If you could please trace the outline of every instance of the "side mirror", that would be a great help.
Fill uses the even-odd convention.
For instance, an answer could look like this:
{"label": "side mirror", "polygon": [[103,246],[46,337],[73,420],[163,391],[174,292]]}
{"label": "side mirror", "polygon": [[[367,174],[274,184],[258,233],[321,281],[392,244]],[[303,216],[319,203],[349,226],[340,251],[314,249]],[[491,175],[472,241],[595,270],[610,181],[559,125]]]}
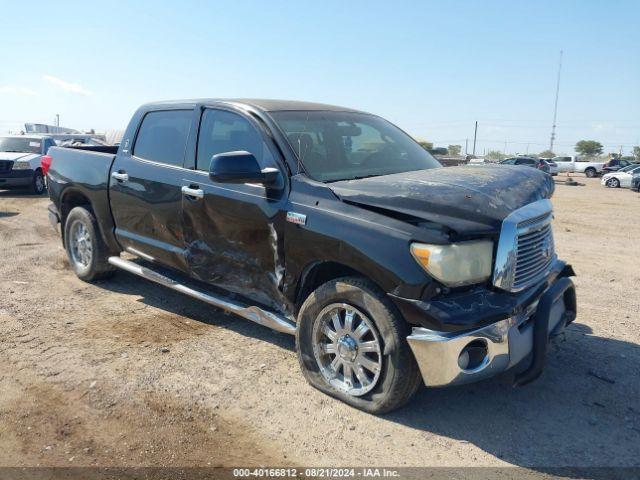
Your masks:
{"label": "side mirror", "polygon": [[235,151],[217,154],[212,157],[209,172],[209,176],[213,181],[221,183],[258,183],[268,185],[275,183],[278,179],[279,175],[279,170],[275,168],[266,168],[261,170],[259,165],[254,155],[246,151]]}

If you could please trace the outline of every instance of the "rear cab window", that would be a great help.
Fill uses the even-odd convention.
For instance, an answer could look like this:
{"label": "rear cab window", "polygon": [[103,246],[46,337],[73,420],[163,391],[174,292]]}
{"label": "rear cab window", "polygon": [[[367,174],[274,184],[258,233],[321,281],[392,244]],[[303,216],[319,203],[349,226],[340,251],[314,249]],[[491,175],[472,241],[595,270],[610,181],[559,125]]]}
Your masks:
{"label": "rear cab window", "polygon": [[193,110],[165,110],[161,111],[153,111],[146,114],[143,119],[134,145],[133,155],[142,159],[181,167],[183,165],[186,147],[193,116]]}

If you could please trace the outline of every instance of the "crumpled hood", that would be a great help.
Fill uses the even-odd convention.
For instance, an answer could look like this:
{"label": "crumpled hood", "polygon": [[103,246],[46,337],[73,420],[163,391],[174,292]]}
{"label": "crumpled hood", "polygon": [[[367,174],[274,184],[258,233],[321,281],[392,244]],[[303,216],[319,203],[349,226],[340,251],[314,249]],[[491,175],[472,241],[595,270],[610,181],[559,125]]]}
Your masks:
{"label": "crumpled hood", "polygon": [[496,231],[506,216],[516,209],[535,201],[551,197],[555,184],[550,176],[533,168],[502,165],[468,165],[416,171],[356,180],[342,181],[329,184],[330,188],[341,200],[366,207],[373,207],[382,213],[386,210],[399,213],[443,225],[459,233]]}
{"label": "crumpled hood", "polygon": [[37,154],[21,152],[0,152],[0,160],[5,161],[18,161],[16,160],[26,161],[30,160],[34,157],[40,156]]}

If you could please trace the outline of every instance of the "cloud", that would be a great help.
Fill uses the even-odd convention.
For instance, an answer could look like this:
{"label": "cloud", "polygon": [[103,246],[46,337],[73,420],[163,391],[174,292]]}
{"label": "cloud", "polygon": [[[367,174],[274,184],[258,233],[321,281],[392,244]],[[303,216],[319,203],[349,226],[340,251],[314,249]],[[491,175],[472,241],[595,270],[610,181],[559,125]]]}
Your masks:
{"label": "cloud", "polygon": [[24,95],[25,96],[35,96],[39,95],[37,91],[24,87],[9,85],[2,85],[0,88],[0,94]]}
{"label": "cloud", "polygon": [[66,81],[50,75],[43,75],[43,79],[48,82],[63,90],[67,92],[79,94],[85,96],[89,96],[93,93],[79,84]]}
{"label": "cloud", "polygon": [[595,124],[591,127],[595,130],[598,131],[605,131],[614,130],[614,126],[610,124],[605,124]]}

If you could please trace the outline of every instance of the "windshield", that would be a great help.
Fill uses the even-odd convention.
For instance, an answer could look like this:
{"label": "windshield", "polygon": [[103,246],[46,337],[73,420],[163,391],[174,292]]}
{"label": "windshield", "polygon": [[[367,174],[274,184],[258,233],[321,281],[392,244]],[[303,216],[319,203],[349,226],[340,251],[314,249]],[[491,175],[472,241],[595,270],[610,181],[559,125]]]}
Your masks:
{"label": "windshield", "polygon": [[630,165],[620,169],[621,172],[624,172],[633,171],[640,167],[640,165]]}
{"label": "windshield", "polygon": [[361,178],[434,168],[442,166],[431,155],[409,136],[396,127],[379,117],[360,113],[324,111],[282,111],[270,113],[276,122],[286,135],[291,146],[310,177],[318,181],[327,182]]}
{"label": "windshield", "polygon": [[0,151],[5,152],[41,153],[41,146],[40,139],[8,137],[0,137]]}

